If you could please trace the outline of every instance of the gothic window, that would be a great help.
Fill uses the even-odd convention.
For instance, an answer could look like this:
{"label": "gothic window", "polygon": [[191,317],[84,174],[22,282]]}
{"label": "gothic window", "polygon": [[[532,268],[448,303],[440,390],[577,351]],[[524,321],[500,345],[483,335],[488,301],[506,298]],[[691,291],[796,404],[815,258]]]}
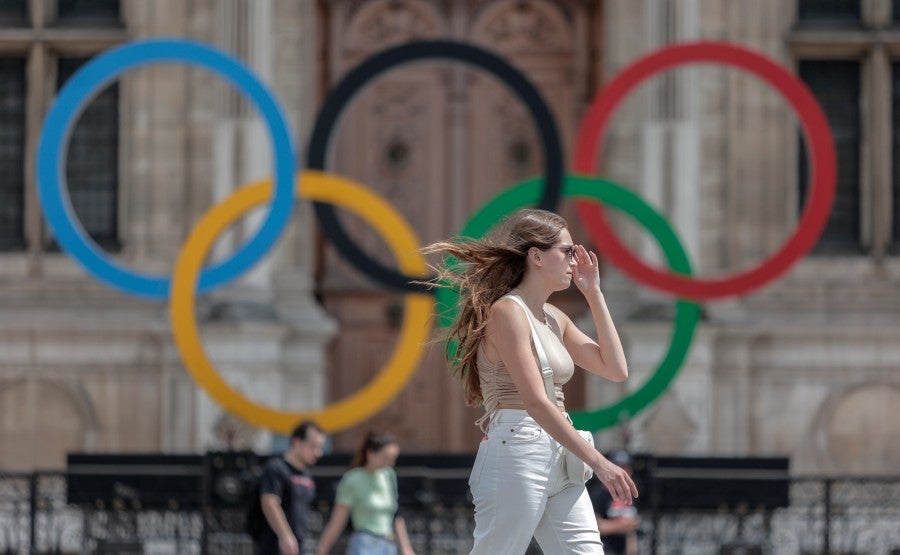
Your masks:
{"label": "gothic window", "polygon": [[[0,252],[21,251],[38,252],[53,244],[42,218],[36,192],[35,172],[26,166],[35,159],[39,133],[51,99],[68,78],[95,53],[100,52],[126,39],[119,0],[4,0],[0,6],[0,165],[4,170],[0,176]],[[68,144],[66,168],[70,199],[82,225],[98,244],[107,249],[118,248],[118,178],[119,108],[118,87],[114,84],[107,87],[88,103],[74,127]]]}
{"label": "gothic window", "polygon": [[801,23],[833,23],[846,24],[859,23],[861,16],[861,0],[798,0],[798,15]]}
{"label": "gothic window", "polygon": [[57,7],[57,19],[60,24],[74,24],[78,22],[89,24],[114,25],[120,23],[120,0],[58,0]]}
{"label": "gothic window", "polygon": [[24,246],[23,211],[23,191],[25,108],[25,60],[21,58],[2,58],[0,62],[0,167],[7,168],[0,175],[0,250],[20,249]]}
{"label": "gothic window", "polygon": [[[900,164],[897,160],[900,149],[900,73],[900,41],[886,31],[900,22],[900,0],[872,0],[868,3],[855,0],[798,0],[796,23],[788,38],[797,60],[797,73],[819,100],[833,130],[838,160],[838,179],[833,212],[814,252],[821,254],[869,254],[877,256],[900,251]],[[807,153],[801,137],[797,161],[800,208],[806,200],[808,171]]]}
{"label": "gothic window", "polygon": [[[73,208],[84,228],[99,245],[109,248],[117,248],[117,240],[118,124],[118,85],[112,84],[96,97],[82,114],[72,132],[68,148],[66,167],[68,190]],[[81,58],[59,58],[58,63],[58,82],[61,87],[87,59]]]}
{"label": "gothic window", "polygon": [[[860,243],[860,200],[859,187],[860,153],[860,120],[859,97],[860,63],[853,61],[802,61],[799,65],[799,75],[812,90],[826,114],[833,134],[837,155],[838,173],[834,203],[831,215],[817,247],[818,252],[858,250]],[[807,200],[809,172],[808,163],[809,157],[805,142],[801,136],[799,187],[800,210]]]}
{"label": "gothic window", "polygon": [[26,0],[3,0],[0,4],[0,20],[4,25],[15,24],[21,24],[26,20],[27,14],[27,9]]}
{"label": "gothic window", "polygon": [[900,62],[893,62],[892,67],[892,100],[891,104],[892,116],[892,190],[892,201],[891,205],[893,214],[891,236],[891,251],[900,252]]}

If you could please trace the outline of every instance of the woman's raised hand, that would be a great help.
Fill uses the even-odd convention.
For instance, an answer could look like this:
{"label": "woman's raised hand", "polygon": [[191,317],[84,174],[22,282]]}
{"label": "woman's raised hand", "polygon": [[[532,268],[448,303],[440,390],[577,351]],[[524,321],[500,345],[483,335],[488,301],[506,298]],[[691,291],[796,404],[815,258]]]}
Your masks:
{"label": "woman's raised hand", "polygon": [[584,295],[600,289],[599,265],[596,253],[587,251],[582,245],[574,245],[574,255],[573,278],[577,287]]}

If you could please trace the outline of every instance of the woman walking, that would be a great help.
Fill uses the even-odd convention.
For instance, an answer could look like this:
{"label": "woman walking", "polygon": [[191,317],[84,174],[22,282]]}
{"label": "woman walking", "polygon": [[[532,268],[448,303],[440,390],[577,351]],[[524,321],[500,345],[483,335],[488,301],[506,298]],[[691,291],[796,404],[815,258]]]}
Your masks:
{"label": "woman walking", "polygon": [[354,531],[348,544],[346,555],[397,555],[399,546],[401,555],[413,555],[403,518],[396,515],[398,508],[397,478],[393,467],[399,454],[399,445],[390,435],[370,431],[365,437],[357,450],[349,471],[344,474],[337,488],[335,503],[328,523],[318,544],[317,555],[326,555],[346,525],[348,518],[352,521]]}
{"label": "woman walking", "polygon": [[[562,387],[573,375],[575,365],[617,383],[628,377],[623,349],[601,291],[597,256],[580,245],[574,244],[564,219],[548,210],[522,209],[505,220],[498,231],[486,240],[463,240],[435,243],[424,250],[428,253],[444,253],[457,258],[461,265],[439,268],[440,277],[460,290],[459,312],[449,334],[460,343],[453,366],[470,405],[483,405],[486,413],[478,422],[485,434],[478,451],[469,482],[475,505],[474,555],[524,554],[533,535],[545,553],[603,554],[603,550],[594,513],[579,468],[566,469],[566,449],[589,466],[615,499],[629,504],[639,493],[626,472],[606,459],[577,433],[566,412]],[[597,334],[596,340],[579,330],[566,314],[546,301],[552,293],[568,288],[573,281],[584,296],[592,314]],[[542,361],[548,368],[542,377]]]}

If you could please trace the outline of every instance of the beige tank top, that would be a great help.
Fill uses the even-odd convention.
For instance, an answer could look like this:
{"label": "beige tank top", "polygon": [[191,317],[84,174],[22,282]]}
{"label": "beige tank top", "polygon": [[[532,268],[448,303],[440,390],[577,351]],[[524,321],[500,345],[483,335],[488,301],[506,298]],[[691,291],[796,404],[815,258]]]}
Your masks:
{"label": "beige tank top", "polygon": [[[485,355],[482,342],[475,357],[486,414],[475,423],[484,429],[487,422],[501,404],[506,408],[526,408],[506,367],[502,362],[492,362]],[[553,380],[557,405],[561,410],[565,410],[562,386],[570,380],[574,373],[574,362],[563,344],[561,330],[555,318],[551,317],[545,307],[544,314],[546,323],[533,320],[553,373]],[[532,348],[537,366],[535,370],[540,378],[540,366],[533,343]]]}

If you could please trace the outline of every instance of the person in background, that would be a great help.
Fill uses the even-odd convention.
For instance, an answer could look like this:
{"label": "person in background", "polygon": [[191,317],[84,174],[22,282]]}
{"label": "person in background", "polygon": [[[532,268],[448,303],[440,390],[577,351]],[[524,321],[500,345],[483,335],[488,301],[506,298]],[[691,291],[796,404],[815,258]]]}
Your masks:
{"label": "person in background", "polygon": [[289,447],[282,457],[273,457],[267,461],[260,478],[260,504],[268,526],[254,542],[254,555],[300,555],[303,551],[303,541],[306,536],[310,505],[315,496],[315,485],[309,470],[322,457],[325,440],[324,432],[315,422],[308,420],[300,423],[292,432]]}
{"label": "person in background", "polygon": [[342,477],[337,488],[334,506],[328,523],[320,539],[316,554],[327,555],[350,518],[354,530],[347,547],[346,555],[395,555],[399,552],[403,555],[414,555],[403,518],[397,515],[398,505],[397,477],[393,467],[399,454],[399,445],[390,435],[369,431],[357,449],[350,469]]}
{"label": "person in background", "polygon": [[[588,489],[596,516],[599,529],[604,545],[605,555],[637,555],[637,532],[641,522],[635,507],[615,500],[609,495],[608,491],[593,480]],[[614,451],[608,459],[621,467],[630,475],[632,474],[632,458],[628,452],[623,450]]]}

